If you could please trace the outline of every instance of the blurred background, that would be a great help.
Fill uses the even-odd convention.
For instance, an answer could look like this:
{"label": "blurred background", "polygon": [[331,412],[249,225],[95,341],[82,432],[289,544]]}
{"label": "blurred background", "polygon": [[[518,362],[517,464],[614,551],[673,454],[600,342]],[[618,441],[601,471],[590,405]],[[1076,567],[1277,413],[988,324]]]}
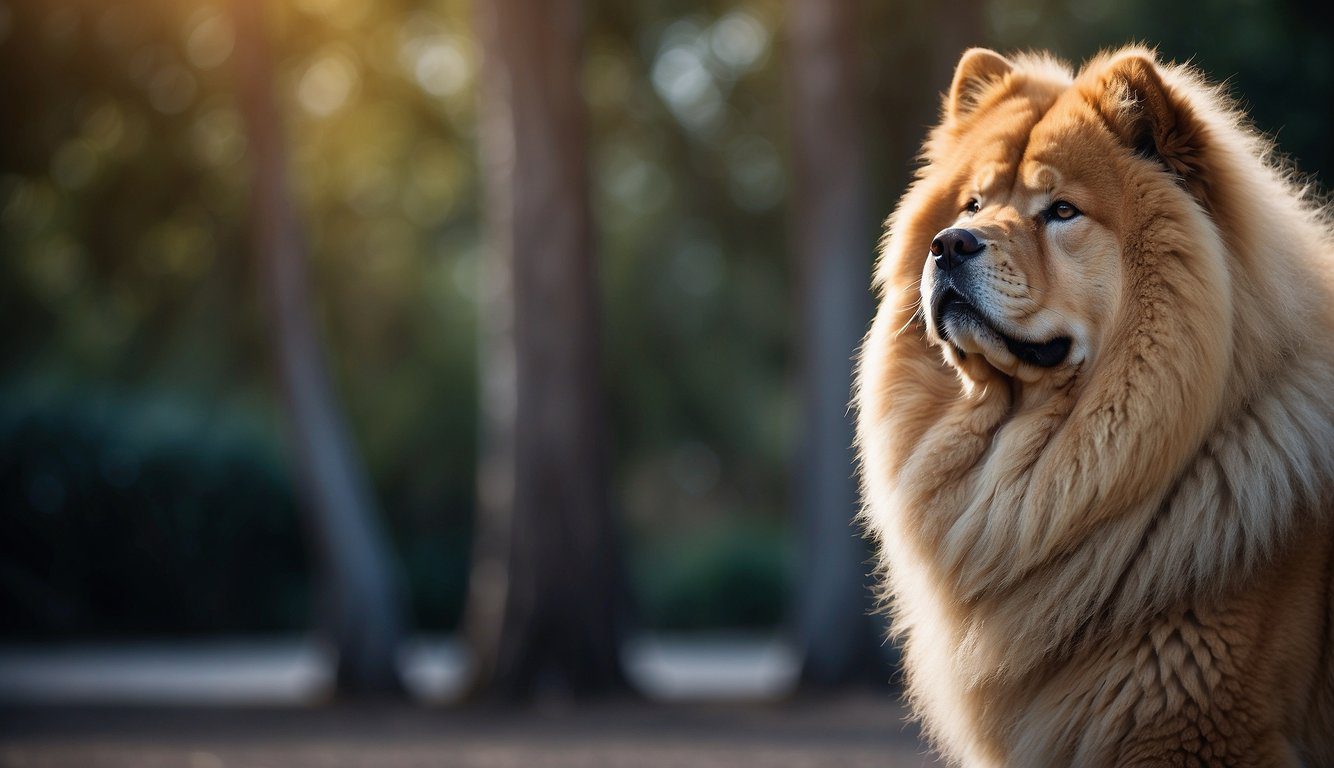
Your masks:
{"label": "blurred background", "polygon": [[0,699],[16,706],[101,700],[315,702],[371,696],[456,701],[607,697],[769,699],[862,688],[890,701],[893,659],[865,584],[870,554],[857,536],[847,403],[852,352],[872,313],[868,276],[881,221],[902,191],[958,55],[969,45],[1047,49],[1076,62],[1104,47],[1141,40],[1224,81],[1302,171],[1327,181],[1334,158],[1334,27],[1330,5],[1312,0],[1196,2],[1024,0],[858,3],[847,0],[271,0],[0,0],[0,630]]}

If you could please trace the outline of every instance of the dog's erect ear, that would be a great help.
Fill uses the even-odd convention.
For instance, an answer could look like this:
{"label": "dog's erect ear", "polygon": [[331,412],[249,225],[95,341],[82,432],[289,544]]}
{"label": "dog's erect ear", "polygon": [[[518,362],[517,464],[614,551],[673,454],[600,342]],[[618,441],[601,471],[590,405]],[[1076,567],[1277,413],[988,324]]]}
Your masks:
{"label": "dog's erect ear", "polygon": [[1191,105],[1165,82],[1156,62],[1145,52],[1131,51],[1117,56],[1109,61],[1100,79],[1096,106],[1111,129],[1126,146],[1145,156],[1159,160],[1192,189],[1201,192],[1204,143],[1202,125]]}
{"label": "dog's erect ear", "polygon": [[983,48],[971,48],[963,54],[956,68],[946,105],[948,115],[953,118],[962,117],[974,110],[988,88],[1012,71],[1014,66],[1007,58],[991,50]]}

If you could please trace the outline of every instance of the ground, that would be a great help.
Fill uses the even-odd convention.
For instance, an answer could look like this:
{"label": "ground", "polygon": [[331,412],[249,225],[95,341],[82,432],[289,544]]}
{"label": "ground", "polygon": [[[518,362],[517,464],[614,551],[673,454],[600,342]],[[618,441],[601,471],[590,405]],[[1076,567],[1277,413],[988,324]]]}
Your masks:
{"label": "ground", "polygon": [[777,637],[637,637],[624,649],[627,672],[644,700],[579,707],[553,702],[520,710],[459,706],[468,675],[468,653],[456,637],[416,637],[401,656],[401,672],[415,704],[329,705],[334,658],[314,639],[290,637],[111,643],[0,645],[0,768],[292,768],[369,766],[375,768],[508,768],[773,766],[779,768],[812,766],[896,768],[931,764],[915,728],[905,724],[904,711],[889,687],[815,698],[795,697],[800,664],[796,652]]}
{"label": "ground", "polygon": [[16,768],[282,768],[374,766],[378,768],[559,768],[581,766],[632,766],[636,768],[734,766],[824,766],[889,768],[933,764],[912,727],[904,724],[902,708],[888,696],[866,695],[775,704],[631,704],[577,708],[551,706],[528,709],[468,709],[403,705],[379,706],[228,707],[206,706],[44,705],[0,708],[0,765]]}

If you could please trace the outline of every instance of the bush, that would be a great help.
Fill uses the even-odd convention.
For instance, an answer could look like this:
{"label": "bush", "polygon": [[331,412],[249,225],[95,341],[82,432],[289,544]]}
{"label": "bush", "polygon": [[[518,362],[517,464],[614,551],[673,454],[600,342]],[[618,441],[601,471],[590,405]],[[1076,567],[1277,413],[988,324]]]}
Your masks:
{"label": "bush", "polygon": [[310,578],[291,486],[271,438],[233,412],[204,413],[161,401],[134,401],[71,392],[35,397],[11,391],[0,406],[0,604],[8,636],[31,637],[287,631],[309,627]]}
{"label": "bush", "polygon": [[692,537],[659,544],[635,561],[636,596],[643,626],[647,629],[673,631],[731,629],[736,630],[771,629],[784,621],[791,585],[790,543],[780,528],[738,522]]}

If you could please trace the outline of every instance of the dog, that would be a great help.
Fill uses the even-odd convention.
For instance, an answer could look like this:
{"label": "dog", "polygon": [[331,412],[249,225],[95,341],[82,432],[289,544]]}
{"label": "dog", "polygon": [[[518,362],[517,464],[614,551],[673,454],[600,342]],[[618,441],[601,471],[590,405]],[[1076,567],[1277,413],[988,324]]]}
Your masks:
{"label": "dog", "polygon": [[1231,99],[1189,66],[1163,63],[1151,49],[1131,47],[1098,55],[1077,71],[1049,56],[972,49],[962,56],[913,183],[887,222],[873,283],[880,303],[860,356],[855,399],[866,530],[879,546],[885,596],[903,652],[907,698],[934,744],[950,763],[978,766],[1334,765],[1334,248],[1330,213],[1276,157]]}

